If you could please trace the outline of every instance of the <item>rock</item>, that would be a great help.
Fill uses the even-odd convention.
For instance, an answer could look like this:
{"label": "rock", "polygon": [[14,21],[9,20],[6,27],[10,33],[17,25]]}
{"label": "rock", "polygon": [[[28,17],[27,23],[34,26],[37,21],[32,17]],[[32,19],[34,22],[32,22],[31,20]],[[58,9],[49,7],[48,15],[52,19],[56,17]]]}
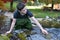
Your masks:
{"label": "rock", "polygon": [[27,37],[27,40],[31,40],[31,38],[29,37]]}
{"label": "rock", "polygon": [[38,34],[33,34],[35,35],[30,35],[31,39],[34,40],[47,40],[45,38]]}
{"label": "rock", "polygon": [[58,39],[60,40],[60,34],[58,34]]}

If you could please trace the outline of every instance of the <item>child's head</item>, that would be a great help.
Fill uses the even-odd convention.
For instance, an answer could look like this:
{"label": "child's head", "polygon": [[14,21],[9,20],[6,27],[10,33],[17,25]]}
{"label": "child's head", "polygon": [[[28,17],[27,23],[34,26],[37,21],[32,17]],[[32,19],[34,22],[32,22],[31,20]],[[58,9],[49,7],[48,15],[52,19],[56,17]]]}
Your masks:
{"label": "child's head", "polygon": [[27,11],[26,7],[25,9],[25,4],[23,3],[19,3],[18,5],[17,3],[17,8],[19,12],[21,12],[25,14]]}

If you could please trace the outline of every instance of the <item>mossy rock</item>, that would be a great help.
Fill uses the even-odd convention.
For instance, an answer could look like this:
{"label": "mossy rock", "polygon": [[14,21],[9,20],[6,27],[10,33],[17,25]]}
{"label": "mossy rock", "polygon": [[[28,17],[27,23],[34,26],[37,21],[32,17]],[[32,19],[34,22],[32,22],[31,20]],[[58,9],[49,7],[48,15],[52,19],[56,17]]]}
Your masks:
{"label": "mossy rock", "polygon": [[58,28],[60,28],[60,23],[56,22],[53,24],[52,23],[53,27]]}
{"label": "mossy rock", "polygon": [[47,21],[39,21],[42,25],[43,27],[47,27],[47,28],[51,27],[51,22],[50,22],[46,20]]}
{"label": "mossy rock", "polygon": [[31,30],[27,30],[23,32],[27,35],[30,35],[31,34]]}
{"label": "mossy rock", "polygon": [[43,21],[39,21],[42,25],[44,28],[60,28],[60,23],[56,21],[52,20],[53,21],[45,20],[41,20]]}
{"label": "mossy rock", "polygon": [[10,40],[8,36],[1,36],[0,34],[0,40]]}
{"label": "mossy rock", "polygon": [[0,15],[0,20],[4,20],[5,18],[5,16],[4,15]]}
{"label": "mossy rock", "polygon": [[21,33],[17,35],[19,36],[18,37],[22,40],[27,40],[26,37],[25,33]]}
{"label": "mossy rock", "polygon": [[4,15],[0,15],[0,27],[2,27],[4,25],[5,21],[4,21],[6,17]]}

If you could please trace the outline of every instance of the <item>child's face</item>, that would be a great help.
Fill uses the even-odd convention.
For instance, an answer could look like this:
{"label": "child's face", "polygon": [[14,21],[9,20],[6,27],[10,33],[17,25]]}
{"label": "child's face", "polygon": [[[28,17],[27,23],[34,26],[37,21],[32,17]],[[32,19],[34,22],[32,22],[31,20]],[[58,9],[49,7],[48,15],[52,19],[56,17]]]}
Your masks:
{"label": "child's face", "polygon": [[26,14],[27,10],[25,6],[20,12],[23,14]]}

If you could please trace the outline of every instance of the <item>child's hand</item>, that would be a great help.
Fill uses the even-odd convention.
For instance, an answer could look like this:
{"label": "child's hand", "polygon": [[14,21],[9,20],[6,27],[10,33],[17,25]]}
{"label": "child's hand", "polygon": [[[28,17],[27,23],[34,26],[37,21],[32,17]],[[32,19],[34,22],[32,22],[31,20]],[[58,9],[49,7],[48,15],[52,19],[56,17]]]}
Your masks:
{"label": "child's hand", "polygon": [[42,33],[44,34],[48,34],[48,32],[44,29],[42,29]]}
{"label": "child's hand", "polygon": [[6,35],[10,33],[12,31],[8,31],[4,34]]}

